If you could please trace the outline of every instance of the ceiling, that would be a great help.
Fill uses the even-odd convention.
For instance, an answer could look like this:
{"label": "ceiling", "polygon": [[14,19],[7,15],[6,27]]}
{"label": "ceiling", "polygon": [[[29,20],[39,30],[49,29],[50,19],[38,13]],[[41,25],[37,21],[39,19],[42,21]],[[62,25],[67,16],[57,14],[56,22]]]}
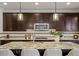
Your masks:
{"label": "ceiling", "polygon": [[[35,5],[35,3],[33,2],[22,2],[21,4],[21,8],[22,12],[54,12],[55,10],[55,2],[39,2],[39,5]],[[57,10],[55,11],[60,12],[79,12],[79,2],[71,2],[71,4],[70,5],[66,5],[66,2],[57,2],[56,4],[56,8]],[[7,2],[8,4],[7,5],[3,5],[2,1],[1,3],[0,1],[0,6],[3,10],[3,12],[19,12],[20,7],[20,3],[18,2]]]}

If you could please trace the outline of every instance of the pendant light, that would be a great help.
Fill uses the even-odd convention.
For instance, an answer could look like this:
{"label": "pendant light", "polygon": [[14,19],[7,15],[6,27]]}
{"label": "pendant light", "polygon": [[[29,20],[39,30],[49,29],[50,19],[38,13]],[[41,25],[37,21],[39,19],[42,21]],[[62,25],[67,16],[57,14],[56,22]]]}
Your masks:
{"label": "pendant light", "polygon": [[59,20],[59,16],[56,11],[56,1],[55,3],[55,11],[53,15],[53,19],[54,21],[58,21]]}
{"label": "pendant light", "polygon": [[23,20],[23,14],[21,12],[21,2],[19,2],[20,7],[19,8],[18,20],[21,21]]}

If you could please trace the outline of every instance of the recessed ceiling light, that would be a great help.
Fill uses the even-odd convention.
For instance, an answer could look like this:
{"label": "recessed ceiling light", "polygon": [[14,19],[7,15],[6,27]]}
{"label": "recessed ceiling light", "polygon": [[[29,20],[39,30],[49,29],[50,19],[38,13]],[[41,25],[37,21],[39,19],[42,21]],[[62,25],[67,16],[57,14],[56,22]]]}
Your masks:
{"label": "recessed ceiling light", "polygon": [[66,5],[70,5],[72,3],[68,2],[67,1]]}
{"label": "recessed ceiling light", "polygon": [[36,1],[35,5],[39,5],[38,1],[37,3]]}
{"label": "recessed ceiling light", "polygon": [[5,2],[2,4],[6,5],[9,4]]}

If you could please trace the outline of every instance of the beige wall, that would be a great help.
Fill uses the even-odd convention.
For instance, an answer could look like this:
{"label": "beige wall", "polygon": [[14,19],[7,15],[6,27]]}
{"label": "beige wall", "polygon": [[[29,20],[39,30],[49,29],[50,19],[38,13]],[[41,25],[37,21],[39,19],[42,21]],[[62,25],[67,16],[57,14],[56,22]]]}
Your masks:
{"label": "beige wall", "polygon": [[0,10],[0,32],[3,32],[3,11],[1,7]]}

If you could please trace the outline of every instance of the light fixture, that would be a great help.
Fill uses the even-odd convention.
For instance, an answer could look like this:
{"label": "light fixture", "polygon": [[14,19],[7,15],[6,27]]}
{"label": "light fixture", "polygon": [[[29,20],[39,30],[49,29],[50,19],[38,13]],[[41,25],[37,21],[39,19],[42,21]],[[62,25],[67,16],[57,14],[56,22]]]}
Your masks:
{"label": "light fixture", "polygon": [[39,5],[39,3],[37,2],[35,2],[35,5]]}
{"label": "light fixture", "polygon": [[4,2],[3,5],[7,5],[9,3]]}
{"label": "light fixture", "polygon": [[35,13],[36,17],[37,16],[41,15],[39,13]]}
{"label": "light fixture", "polygon": [[53,13],[53,19],[54,21],[58,21],[59,19],[58,15],[59,16],[56,12],[54,15]]}
{"label": "light fixture", "polygon": [[67,1],[66,5],[70,5],[72,3],[68,2]]}
{"label": "light fixture", "polygon": [[55,11],[53,15],[53,19],[54,21],[58,21],[59,20],[59,16],[56,11],[56,1],[55,3]]}
{"label": "light fixture", "polygon": [[23,21],[23,14],[21,12],[21,2],[19,3],[20,5],[19,11],[20,10],[18,15],[18,19],[19,21]]}

